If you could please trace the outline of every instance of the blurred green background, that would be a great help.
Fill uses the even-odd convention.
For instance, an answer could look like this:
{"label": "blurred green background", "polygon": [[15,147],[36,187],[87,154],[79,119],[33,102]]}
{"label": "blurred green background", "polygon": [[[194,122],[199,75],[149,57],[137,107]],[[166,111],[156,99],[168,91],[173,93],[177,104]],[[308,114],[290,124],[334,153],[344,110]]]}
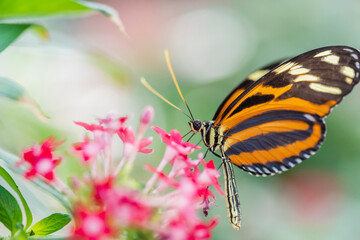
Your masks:
{"label": "blurred green background", "polygon": [[[39,23],[49,29],[50,41],[43,41],[27,31],[10,47],[0,54],[0,76],[9,78],[22,85],[50,118],[45,122],[37,118],[32,111],[20,104],[6,99],[0,99],[0,147],[17,155],[22,148],[51,135],[67,140],[64,149],[69,147],[70,143],[81,139],[82,129],[74,125],[73,121],[93,121],[111,111],[116,111],[123,115],[131,115],[131,124],[136,125],[142,109],[148,105],[154,106],[156,116],[153,124],[167,130],[178,128],[184,135],[188,130],[187,118],[180,112],[167,105],[145,89],[138,80],[142,75],[160,92],[177,105],[185,109],[171,80],[163,55],[163,49],[169,48],[175,73],[183,92],[196,118],[203,120],[210,120],[224,97],[252,71],[273,61],[297,55],[308,50],[329,45],[346,45],[360,49],[360,0],[326,1],[305,0],[301,1],[286,0],[268,1],[264,0],[216,1],[164,1],[120,1],[100,1],[116,8],[129,36],[127,37],[105,17],[99,14],[78,17],[41,19]],[[213,239],[269,240],[288,239],[294,240],[303,239],[360,239],[360,173],[360,149],[358,145],[360,138],[360,87],[356,87],[353,91],[332,113],[326,120],[328,131],[324,145],[317,154],[294,169],[281,175],[264,178],[256,178],[235,168],[243,213],[242,229],[238,231],[232,229],[227,219],[224,199],[218,195],[216,205],[210,211],[210,216],[219,216],[221,220],[214,232]],[[164,149],[156,135],[152,146],[156,151],[151,155],[138,157],[136,175],[140,181],[146,181],[149,175],[143,168],[144,163],[155,165],[159,162]],[[61,176],[65,177],[76,170],[77,162],[69,157],[60,168]],[[46,216],[46,209],[40,209],[37,214]],[[214,159],[219,164],[220,160],[208,154],[207,159]],[[192,142],[197,143],[201,136],[197,136]],[[155,135],[150,129],[148,135]]]}

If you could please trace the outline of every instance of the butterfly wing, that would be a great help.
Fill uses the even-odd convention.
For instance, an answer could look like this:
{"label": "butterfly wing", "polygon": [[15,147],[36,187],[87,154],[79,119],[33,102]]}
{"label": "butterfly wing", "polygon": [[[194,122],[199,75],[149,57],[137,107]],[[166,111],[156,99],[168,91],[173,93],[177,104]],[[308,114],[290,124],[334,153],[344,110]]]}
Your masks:
{"label": "butterfly wing", "polygon": [[213,119],[216,119],[217,116],[221,115],[226,108],[235,100],[237,96],[239,96],[248,88],[272,69],[277,66],[281,63],[285,61],[286,60],[281,60],[283,61],[278,61],[271,64],[265,66],[249,75],[249,76],[236,87],[232,90],[232,91],[223,101],[218,108],[215,114],[214,115]]}
{"label": "butterfly wing", "polygon": [[360,53],[355,49],[343,46],[333,46],[313,50],[300,55],[277,66],[268,72],[253,84],[249,84],[246,88],[235,89],[227,98],[220,107],[214,117],[214,125],[222,137],[222,152],[230,158],[231,162],[248,172],[257,175],[272,175],[286,170],[293,167],[317,151],[322,143],[325,136],[325,125],[323,119],[335,105],[339,103],[352,89],[359,81],[360,60]]}

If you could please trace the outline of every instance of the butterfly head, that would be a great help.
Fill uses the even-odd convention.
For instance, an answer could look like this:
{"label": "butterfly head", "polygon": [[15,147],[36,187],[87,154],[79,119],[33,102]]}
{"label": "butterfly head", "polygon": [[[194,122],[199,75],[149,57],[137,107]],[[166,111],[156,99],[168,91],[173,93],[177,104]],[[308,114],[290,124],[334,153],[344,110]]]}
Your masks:
{"label": "butterfly head", "polygon": [[197,133],[197,132],[201,131],[201,130],[204,126],[203,122],[202,122],[199,120],[191,120],[189,123],[190,128],[193,133]]}

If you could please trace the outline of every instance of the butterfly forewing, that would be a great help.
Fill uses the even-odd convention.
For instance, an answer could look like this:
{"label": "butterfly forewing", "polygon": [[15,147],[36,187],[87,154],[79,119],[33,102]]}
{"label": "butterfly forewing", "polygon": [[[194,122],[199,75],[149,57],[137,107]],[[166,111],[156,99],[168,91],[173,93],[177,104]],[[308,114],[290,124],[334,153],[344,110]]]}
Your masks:
{"label": "butterfly forewing", "polygon": [[272,69],[277,66],[285,60],[281,61],[278,61],[268,65],[258,70],[251,74],[235,88],[232,91],[222,102],[214,115],[213,119],[216,119],[217,116],[222,115],[225,110],[231,103],[247,89],[259,79],[262,77]]}
{"label": "butterfly forewing", "polygon": [[322,48],[307,52],[276,66],[269,71],[249,76],[261,77],[254,84],[248,79],[237,87],[221,104],[214,117],[214,123],[223,139],[223,152],[229,157],[232,162],[244,170],[256,175],[270,175],[284,171],[296,165],[319,149],[325,135],[325,127],[323,119],[330,111],[346,95],[352,90],[353,86],[359,82],[360,54],[356,49],[340,46]]}

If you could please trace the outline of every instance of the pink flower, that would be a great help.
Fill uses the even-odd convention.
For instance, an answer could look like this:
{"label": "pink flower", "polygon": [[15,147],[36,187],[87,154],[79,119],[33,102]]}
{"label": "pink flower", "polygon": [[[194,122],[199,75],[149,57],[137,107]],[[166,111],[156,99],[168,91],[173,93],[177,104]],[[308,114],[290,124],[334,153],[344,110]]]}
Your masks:
{"label": "pink flower", "polygon": [[115,189],[113,188],[107,191],[106,191],[102,198],[105,208],[109,210],[109,214],[111,214],[119,226],[125,227],[126,226],[146,226],[149,222],[150,218],[152,215],[152,209],[143,198],[140,194],[133,190],[123,189]]}
{"label": "pink flower", "polygon": [[156,170],[157,169],[152,166],[148,165],[145,165],[145,169],[146,169],[156,174],[157,174],[158,177],[160,181],[160,185],[161,183],[162,185],[163,186],[159,187],[158,191],[160,191],[167,188],[168,187],[178,188],[179,187],[179,183],[175,181],[175,180],[164,173],[160,171]]}
{"label": "pink flower", "polygon": [[128,117],[115,118],[114,114],[109,114],[106,118],[102,119],[99,119],[99,123],[103,126],[106,131],[110,133],[114,133],[118,131],[125,126],[125,123],[128,118]]}
{"label": "pink flower", "polygon": [[[131,127],[127,127],[127,128],[120,129],[117,133],[121,140],[123,141],[124,145],[124,157],[127,157],[132,153],[136,143],[136,139],[135,134]],[[139,142],[138,149],[137,151],[143,153],[150,153],[154,150],[145,148],[148,147],[152,142],[152,137],[148,137],[150,138],[141,139]]]}
{"label": "pink flower", "polygon": [[74,123],[78,125],[83,127],[84,128],[89,131],[105,131],[105,128],[103,126],[95,124],[88,124],[83,122],[79,122],[75,121]]}
{"label": "pink flower", "polygon": [[99,202],[103,202],[105,197],[107,197],[107,193],[112,190],[113,186],[114,188],[114,183],[115,179],[108,177],[108,178],[100,180],[97,181],[93,183],[93,196],[95,201]]}
{"label": "pink flower", "polygon": [[80,206],[76,206],[74,213],[75,227],[73,231],[73,239],[81,239],[96,240],[109,239],[111,235],[111,230],[109,226],[109,221],[107,220],[106,213],[104,210],[97,211],[89,210],[84,207]]}
{"label": "pink flower", "polygon": [[161,137],[163,142],[169,147],[173,148],[176,152],[177,154],[182,155],[186,155],[190,154],[193,150],[198,149],[202,148],[201,147],[191,143],[185,142],[182,141],[182,137],[178,130],[171,130],[169,135],[167,132],[160,128],[155,126],[152,126],[153,130]]}
{"label": "pink flower", "polygon": [[173,240],[202,240],[211,238],[211,230],[216,226],[218,221],[216,219],[212,219],[208,224],[206,224],[200,221],[196,221],[194,224],[190,224],[185,220],[181,218],[176,218],[171,221],[167,226],[160,234],[160,239]]}
{"label": "pink flower", "polygon": [[87,137],[85,137],[83,141],[84,142],[74,143],[73,146],[74,150],[80,153],[82,157],[82,158],[85,162],[90,160],[91,159],[96,159],[99,153],[105,148],[106,144],[106,143],[100,140],[93,140]]}
{"label": "pink flower", "polygon": [[220,194],[224,196],[224,194],[222,191],[221,186],[218,181],[220,174],[216,168],[215,167],[213,160],[210,160],[207,164],[202,157],[203,156],[199,156],[199,158],[204,167],[204,169],[200,175],[199,175],[197,180],[198,184],[199,184],[205,187],[214,186]]}
{"label": "pink flower", "polygon": [[41,176],[45,178],[50,181],[54,181],[54,169],[60,162],[62,158],[54,156],[53,152],[60,144],[60,142],[55,142],[53,137],[50,137],[42,142],[40,145],[36,144],[29,149],[23,151],[23,155],[21,160],[16,165],[20,165],[26,162],[30,165],[29,169],[25,172],[25,178],[31,178],[35,176]]}
{"label": "pink flower", "polygon": [[146,107],[143,112],[141,118],[141,124],[147,125],[153,120],[154,114],[154,109],[151,107]]}

